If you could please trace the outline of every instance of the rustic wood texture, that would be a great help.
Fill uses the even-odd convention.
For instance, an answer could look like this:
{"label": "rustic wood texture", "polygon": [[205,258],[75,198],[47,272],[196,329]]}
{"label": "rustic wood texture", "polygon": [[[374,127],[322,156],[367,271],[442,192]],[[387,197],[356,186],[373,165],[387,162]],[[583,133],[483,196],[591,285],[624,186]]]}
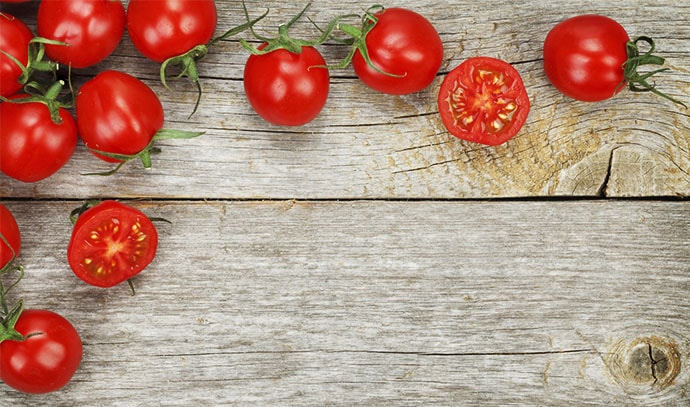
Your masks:
{"label": "rustic wood texture", "polygon": [[[690,3],[674,1],[511,1],[501,5],[460,0],[449,4],[426,1],[391,3],[420,11],[435,24],[445,44],[445,61],[434,84],[418,94],[400,97],[377,94],[360,84],[350,68],[332,72],[330,100],[317,120],[303,127],[285,128],[265,124],[250,108],[242,91],[242,71],[247,55],[235,38],[218,43],[199,65],[204,95],[198,112],[189,119],[196,93],[189,81],[174,81],[170,92],[159,85],[157,65],[139,56],[126,36],[115,54],[97,67],[74,73],[75,87],[103,69],[122,69],[142,79],[162,98],[168,128],[206,132],[197,139],[164,141],[150,171],[133,162],[110,178],[80,175],[111,168],[80,146],[66,167],[45,181],[25,185],[0,174],[0,201],[14,213],[22,231],[25,280],[11,293],[32,308],[48,308],[73,321],[84,341],[84,361],[71,383],[60,392],[39,396],[23,395],[0,383],[0,406],[98,406],[283,405],[296,406],[457,405],[584,406],[690,406],[690,111],[653,95],[624,92],[608,102],[586,103],[566,99],[549,84],[542,70],[541,47],[548,30],[559,21],[576,14],[601,13],[617,19],[632,36],[650,35],[672,70],[659,75],[658,86],[672,96],[690,103]],[[69,212],[86,198],[119,198],[151,215],[172,221],[158,224],[160,247],[154,263],[134,280],[136,296],[124,285],[105,290],[87,286],[71,274],[65,254],[70,232]],[[509,60],[522,73],[533,107],[523,132],[503,146],[487,147],[456,140],[443,129],[434,97],[445,74],[465,59],[480,54]],[[268,35],[302,9],[304,3],[246,2],[253,15],[272,9],[257,30]],[[348,0],[315,2],[307,13],[319,25],[342,13],[361,12],[366,5]],[[218,1],[219,32],[244,22],[240,1]],[[33,22],[37,4],[2,7]],[[337,62],[347,51],[330,43],[320,48],[328,61]],[[293,27],[295,36],[314,36],[314,28],[307,21]]]}

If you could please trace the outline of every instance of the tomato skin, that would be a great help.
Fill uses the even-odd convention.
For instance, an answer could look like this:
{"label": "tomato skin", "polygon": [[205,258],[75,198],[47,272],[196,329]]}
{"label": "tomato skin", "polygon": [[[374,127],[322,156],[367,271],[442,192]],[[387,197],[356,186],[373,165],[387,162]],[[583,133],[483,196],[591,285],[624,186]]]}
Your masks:
{"label": "tomato skin", "polygon": [[629,36],[623,27],[613,19],[599,15],[580,15],[565,20],[554,26],[545,39],[543,52],[545,73],[552,84],[562,93],[572,98],[583,101],[599,101],[611,98],[624,88],[625,79],[623,65],[627,60],[626,44],[629,40]]}
{"label": "tomato skin", "polygon": [[[39,102],[19,103],[1,102],[0,107],[0,121],[2,125],[0,129],[0,170],[8,176],[23,182],[35,182],[51,176],[64,166],[73,154],[78,140],[77,127],[74,119],[67,109],[59,108],[59,115],[62,120],[61,124],[56,124],[52,121],[48,107],[44,104]],[[28,95],[14,95],[15,98],[25,97]]]}
{"label": "tomato skin", "polygon": [[[265,120],[273,124],[289,126],[300,126],[312,121],[321,111],[325,105],[328,97],[330,81],[329,70],[321,67],[327,65],[320,52],[313,47],[305,46],[300,54],[295,54],[283,49],[278,49],[262,55],[250,55],[245,65],[244,74],[244,89],[249,102],[256,112]],[[267,44],[263,44],[258,49],[263,49]]]}
{"label": "tomato skin", "polygon": [[[28,64],[28,48],[29,42],[34,36],[30,29],[19,19],[2,11],[0,14],[0,50],[6,52],[14,57],[25,66]],[[16,93],[22,89],[23,85],[18,82],[18,78],[22,75],[22,69],[13,61],[5,55],[0,53],[0,96],[8,97]]]}
{"label": "tomato skin", "polygon": [[21,248],[21,240],[19,228],[15,218],[6,206],[0,204],[0,233],[9,244],[9,246],[3,241],[0,238],[0,269],[6,266],[12,259],[14,250],[15,257],[19,255]]}
{"label": "tomato skin", "polygon": [[53,60],[65,65],[70,65],[74,68],[86,68],[102,61],[116,49],[123,35],[125,27],[125,12],[123,4],[118,0],[42,0],[39,7],[37,21],[37,32],[41,37],[66,43],[70,46],[56,45],[46,45],[46,54]]}
{"label": "tomato skin", "polygon": [[386,75],[375,70],[366,63],[359,50],[355,53],[352,63],[355,72],[363,83],[380,92],[387,94],[400,95],[418,92],[430,85],[436,76],[443,59],[443,44],[434,26],[423,16],[413,11],[403,8],[388,8],[373,15],[378,18],[377,23],[366,36],[366,43],[370,59],[374,65],[382,71],[399,76]]}
{"label": "tomato skin", "polygon": [[14,328],[20,333],[25,336],[36,333],[23,341],[6,340],[0,343],[0,379],[12,388],[23,392],[35,394],[53,392],[65,386],[71,379],[81,363],[83,351],[81,339],[75,328],[68,320],[56,313],[45,310],[24,310],[20,316]]}
{"label": "tomato skin", "polygon": [[207,44],[213,36],[217,22],[217,11],[214,1],[210,0],[130,0],[127,11],[127,29],[132,42],[137,49],[146,57],[160,63],[168,59],[185,53],[198,45]]}
{"label": "tomato skin", "polygon": [[452,70],[445,78],[440,88],[437,101],[442,122],[452,135],[461,139],[492,146],[502,144],[516,135],[525,123],[530,109],[530,100],[518,71],[506,62],[495,58],[485,57],[474,57],[465,61]]}
{"label": "tomato skin", "polygon": [[156,228],[147,216],[137,209],[116,201],[106,200],[88,209],[79,216],[74,226],[67,251],[68,261],[72,270],[77,277],[90,285],[106,288],[119,284],[135,276],[154,260],[158,243],[158,236]]}
{"label": "tomato skin", "polygon": [[[79,133],[84,143],[89,149],[116,154],[134,155],[140,152],[149,145],[156,132],[162,128],[164,123],[164,110],[158,97],[146,84],[131,75],[118,71],[108,70],[100,73],[81,87],[76,95],[76,114]],[[108,162],[119,162],[119,160],[93,152],[99,158]]]}

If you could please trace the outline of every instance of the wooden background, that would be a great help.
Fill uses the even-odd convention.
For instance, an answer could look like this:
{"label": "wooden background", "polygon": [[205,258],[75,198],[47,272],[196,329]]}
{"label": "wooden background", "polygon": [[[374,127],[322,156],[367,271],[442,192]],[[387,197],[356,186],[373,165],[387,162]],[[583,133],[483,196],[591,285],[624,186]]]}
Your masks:
{"label": "wooden background", "polygon": [[[113,56],[98,66],[74,73],[76,87],[103,69],[121,69],[143,79],[162,98],[168,128],[206,132],[200,139],[164,141],[150,171],[132,162],[111,178],[80,175],[110,169],[79,145],[71,161],[57,175],[29,185],[0,176],[0,201],[12,210],[22,230],[25,279],[12,295],[24,298],[28,308],[48,308],[70,318],[84,340],[84,359],[72,382],[60,392],[41,396],[27,396],[0,385],[1,405],[29,406],[352,405],[690,405],[690,111],[655,96],[625,92],[606,102],[586,103],[566,99],[549,84],[542,70],[541,51],[544,37],[557,22],[580,13],[601,13],[617,19],[632,36],[651,35],[671,71],[658,75],[659,89],[690,103],[690,3],[680,1],[528,1],[500,3],[457,1],[447,4],[428,1],[386,3],[387,8],[400,4],[422,13],[437,27],[445,46],[445,59],[436,81],[425,91],[404,97],[378,94],[359,83],[350,68],[332,72],[329,102],[317,120],[298,129],[267,125],[250,108],[242,91],[242,71],[247,55],[235,38],[218,43],[199,64],[204,95],[198,112],[188,120],[197,93],[189,81],[172,82],[172,93],[158,83],[158,65],[139,56],[126,36]],[[106,290],[87,286],[72,275],[64,255],[70,234],[69,211],[88,198],[115,198],[173,223],[159,225],[160,245],[156,259],[134,282],[138,292],[132,297],[126,284]],[[436,93],[445,74],[467,58],[483,54],[511,62],[523,76],[533,107],[522,133],[503,146],[489,147],[456,140],[443,129],[436,107]],[[306,4],[247,1],[253,15],[272,9],[257,30],[270,36]],[[361,12],[366,4],[345,0],[313,3],[307,15],[322,25],[338,14]],[[239,1],[217,1],[220,33],[244,22]],[[36,4],[2,7],[35,25]],[[320,48],[328,61],[339,61],[347,50],[328,43]],[[315,35],[307,21],[293,27],[295,36]]]}

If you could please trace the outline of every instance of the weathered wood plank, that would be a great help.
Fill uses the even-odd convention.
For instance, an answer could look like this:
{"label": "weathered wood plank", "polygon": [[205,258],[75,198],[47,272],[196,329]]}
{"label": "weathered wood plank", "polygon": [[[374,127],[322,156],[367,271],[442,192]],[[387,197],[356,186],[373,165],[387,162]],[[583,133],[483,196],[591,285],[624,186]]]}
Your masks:
{"label": "weathered wood plank", "polygon": [[[330,100],[321,115],[311,124],[294,129],[268,125],[254,114],[244,98],[241,77],[247,54],[236,40],[223,41],[199,64],[205,94],[198,114],[188,119],[195,96],[194,86],[186,82],[175,82],[171,93],[158,84],[156,64],[139,57],[127,37],[111,59],[74,77],[77,85],[101,69],[122,69],[144,79],[160,95],[166,109],[168,127],[207,132],[201,139],[161,143],[165,153],[154,158],[154,169],[145,172],[137,163],[108,180],[79,174],[109,168],[80,147],[68,166],[50,179],[34,184],[23,184],[0,176],[1,197],[82,198],[94,196],[243,199],[251,198],[300,199],[359,198],[455,198],[561,196],[688,196],[690,192],[690,117],[688,111],[654,95],[625,93],[609,101],[598,103],[575,102],[562,96],[548,83],[541,66],[541,46],[546,33],[561,19],[583,12],[604,13],[620,21],[632,36],[644,34],[656,38],[658,50],[672,70],[659,75],[659,88],[680,99],[690,96],[688,26],[689,4],[673,1],[622,2],[618,1],[574,2],[557,0],[548,2],[515,2],[499,9],[474,2],[439,3],[423,0],[407,6],[424,13],[437,26],[445,45],[446,57],[438,78],[429,89],[414,95],[399,97],[378,94],[361,85],[350,69],[333,72]],[[513,63],[523,76],[532,100],[533,109],[522,133],[504,146],[488,147],[463,142],[449,136],[438,119],[436,93],[444,74],[465,59],[479,54],[498,57]],[[276,26],[298,12],[303,5],[274,2],[247,2],[256,16],[267,6],[272,12],[257,30],[271,36]],[[345,0],[336,5],[323,2],[313,5],[308,14],[321,25],[339,13],[361,11],[361,4]],[[243,22],[240,2],[219,2],[219,31]],[[336,62],[346,54],[342,46],[328,45],[321,48],[328,61]],[[308,22],[294,26],[294,35],[313,36],[314,30]]]}
{"label": "weathered wood plank", "polygon": [[9,405],[249,405],[633,405],[658,406],[687,404],[690,375],[690,303],[690,206],[685,202],[624,201],[498,202],[275,201],[271,202],[130,202],[150,215],[167,218],[173,224],[159,224],[160,248],[155,262],[134,281],[138,293],[131,297],[126,285],[107,290],[87,286],[72,276],[64,256],[70,229],[67,215],[76,202],[54,201],[38,202],[6,201],[24,232],[24,249],[20,258],[28,274],[12,296],[24,298],[28,307],[52,308],[75,322],[85,341],[85,357],[81,368],[66,390],[45,396],[25,396],[0,386],[0,398]]}

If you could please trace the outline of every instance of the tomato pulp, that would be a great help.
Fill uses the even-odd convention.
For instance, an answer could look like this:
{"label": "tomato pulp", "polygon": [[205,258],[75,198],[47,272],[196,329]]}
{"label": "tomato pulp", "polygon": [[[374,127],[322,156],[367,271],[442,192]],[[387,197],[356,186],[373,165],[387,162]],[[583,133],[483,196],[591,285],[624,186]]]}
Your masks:
{"label": "tomato pulp", "polygon": [[451,71],[442,82],[437,101],[442,122],[451,134],[461,139],[492,146],[502,144],[516,135],[525,123],[530,109],[530,101],[522,80],[518,72],[508,62],[488,57],[474,57],[465,61]]}

